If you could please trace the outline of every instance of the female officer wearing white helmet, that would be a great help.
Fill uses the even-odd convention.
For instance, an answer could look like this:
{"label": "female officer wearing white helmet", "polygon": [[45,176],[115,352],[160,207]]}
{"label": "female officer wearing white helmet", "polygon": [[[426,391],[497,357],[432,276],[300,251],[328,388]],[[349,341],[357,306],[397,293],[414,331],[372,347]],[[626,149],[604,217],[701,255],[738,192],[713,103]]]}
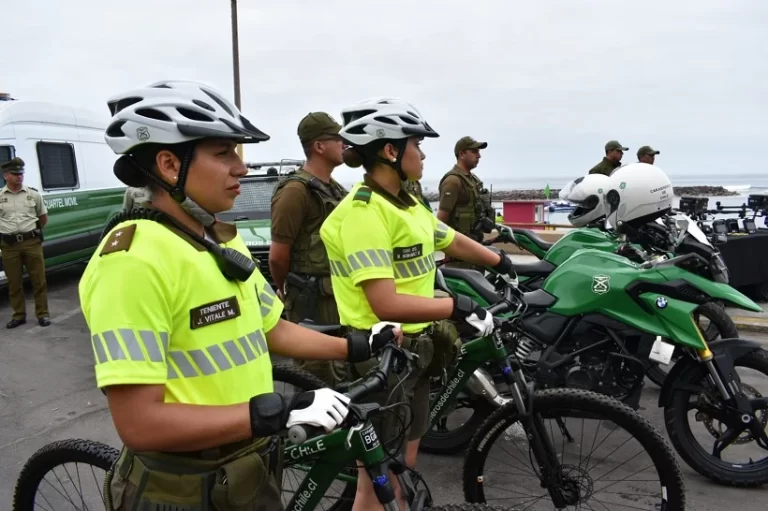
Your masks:
{"label": "female officer wearing white helmet", "polygon": [[[343,127],[339,135],[351,147],[345,155],[345,164],[365,168],[364,182],[356,184],[323,223],[321,234],[332,268],[332,285],[342,325],[351,330],[366,330],[380,320],[402,323],[404,348],[418,355],[418,364],[403,382],[392,381],[392,391],[382,392],[368,398],[381,404],[401,403],[389,413],[378,416],[372,420],[382,443],[390,445],[406,429],[405,463],[411,467],[415,466],[420,438],[429,430],[429,371],[442,371],[443,360],[434,351],[450,352],[450,344],[456,339],[437,338],[433,322],[450,319],[469,323],[481,335],[490,335],[494,326],[492,316],[467,297],[435,298],[435,251],[442,251],[452,257],[478,265],[493,267],[503,275],[512,270],[511,261],[503,254],[499,255],[446,226],[402,188],[405,180],[418,181],[422,176],[424,155],[420,146],[422,137],[434,138],[439,137],[414,106],[396,98],[379,98],[362,102],[342,110]],[[354,509],[368,510],[383,509],[376,497],[367,471],[360,469]],[[365,374],[376,361],[353,365],[352,373]],[[392,478],[399,501],[404,505],[405,501],[395,478]]]}
{"label": "female officer wearing white helmet", "polygon": [[152,84],[117,95],[108,102],[112,117],[104,138],[118,157],[113,172],[128,186],[148,186],[153,192],[149,208],[122,213],[104,229],[106,234],[84,272],[79,288],[82,309],[91,334],[97,386],[105,391],[112,419],[124,447],[105,484],[107,509],[119,511],[124,509],[281,510],[278,431],[296,424],[310,424],[332,430],[347,416],[349,398],[328,389],[300,393],[291,399],[273,392],[271,353],[306,359],[367,360],[384,336],[376,336],[371,347],[363,336],[345,339],[326,336],[280,319],[282,304],[257,269],[234,225],[218,221],[214,214],[231,209],[239,190],[239,179],[248,172],[235,149],[238,143],[254,143],[269,139],[216,90],[199,83],[171,81]]}
{"label": "female officer wearing white helmet", "polygon": [[674,193],[671,181],[665,172],[656,166],[644,163],[633,163],[619,168],[612,173],[605,195],[608,211],[607,219],[620,233],[629,227],[634,229],[646,223],[651,222],[671,211]]}
{"label": "female officer wearing white helmet", "polygon": [[561,200],[569,202],[577,206],[575,210],[568,215],[569,222],[576,227],[583,227],[603,219],[608,211],[606,203],[604,199],[610,183],[610,177],[603,174],[591,174],[579,178],[569,183],[560,191],[559,196]]}

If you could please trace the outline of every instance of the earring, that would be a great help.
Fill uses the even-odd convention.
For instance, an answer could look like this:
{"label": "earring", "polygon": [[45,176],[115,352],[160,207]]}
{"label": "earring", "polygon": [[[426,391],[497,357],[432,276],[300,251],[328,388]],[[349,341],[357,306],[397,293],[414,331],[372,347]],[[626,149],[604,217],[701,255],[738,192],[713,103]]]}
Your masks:
{"label": "earring", "polygon": [[179,176],[173,176],[173,180],[176,181],[178,177]]}
{"label": "earring", "polygon": [[396,163],[397,159],[396,161],[396,158],[394,158],[390,161],[393,163]]}

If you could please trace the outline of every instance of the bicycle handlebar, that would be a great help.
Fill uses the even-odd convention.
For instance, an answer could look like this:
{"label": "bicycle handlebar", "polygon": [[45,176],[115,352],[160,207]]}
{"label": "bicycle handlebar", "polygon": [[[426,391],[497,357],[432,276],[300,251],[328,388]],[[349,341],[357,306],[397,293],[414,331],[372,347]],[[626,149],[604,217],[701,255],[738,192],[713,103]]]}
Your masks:
{"label": "bicycle handlebar", "polygon": [[[352,404],[371,394],[382,390],[386,388],[389,373],[397,359],[392,352],[399,352],[404,358],[408,358],[403,350],[396,345],[391,343],[386,345],[382,350],[378,366],[374,373],[368,378],[345,394],[349,397]],[[322,428],[304,424],[297,424],[288,429],[288,437],[293,444],[299,444],[304,442],[313,437],[328,433]]]}
{"label": "bicycle handlebar", "polygon": [[[378,366],[372,375],[362,382],[344,394],[350,398],[350,402],[354,403],[371,394],[385,389],[387,384],[389,374],[400,356],[408,363],[413,359],[409,352],[390,342],[382,348]],[[506,282],[503,300],[485,309],[493,316],[509,311],[516,305],[518,309],[525,304],[521,296],[516,300],[515,293],[522,294],[519,290]],[[327,433],[323,428],[304,424],[298,424],[289,428],[288,435],[290,441],[294,444],[299,444],[305,442],[310,438]]]}

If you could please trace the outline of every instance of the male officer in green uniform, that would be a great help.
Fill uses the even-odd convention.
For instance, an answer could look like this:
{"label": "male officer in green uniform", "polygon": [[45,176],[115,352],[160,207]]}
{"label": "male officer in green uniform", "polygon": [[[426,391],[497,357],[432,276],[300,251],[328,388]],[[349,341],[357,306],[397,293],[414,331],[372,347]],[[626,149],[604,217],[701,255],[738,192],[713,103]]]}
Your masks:
{"label": "male officer in green uniform", "polygon": [[626,151],[630,148],[622,146],[617,140],[611,140],[605,144],[605,152],[606,156],[599,163],[589,170],[588,174],[603,174],[609,177],[615,169],[621,166],[621,161],[624,151]]}
{"label": "male officer in green uniform", "polygon": [[6,184],[0,191],[0,249],[4,271],[8,280],[10,300],[13,311],[13,317],[6,327],[10,329],[26,323],[26,310],[23,286],[23,268],[25,265],[32,281],[35,300],[36,315],[39,325],[44,326],[50,325],[47,297],[47,287],[42,246],[42,229],[47,221],[47,209],[40,194],[36,189],[23,185],[24,161],[17,157],[1,165]]}
{"label": "male officer in green uniform", "polygon": [[660,151],[654,149],[650,146],[645,145],[639,148],[637,152],[638,162],[646,163],[653,165],[655,162],[655,155],[660,154]]}
{"label": "male officer in green uniform", "polygon": [[[437,218],[455,230],[479,242],[483,240],[485,231],[490,233],[490,229],[483,229],[482,220],[487,217],[493,225],[496,215],[490,201],[490,195],[480,179],[471,171],[477,167],[481,157],[480,150],[487,148],[487,142],[479,142],[469,136],[464,136],[456,142],[454,149],[456,164],[441,180],[439,186],[439,206],[437,214]],[[465,262],[454,262],[448,264],[451,266],[483,270]]]}
{"label": "male officer in green uniform", "polygon": [[151,194],[149,189],[145,187],[128,187],[125,192],[123,206],[123,210],[131,210],[135,207],[139,207],[143,203],[151,200]]}
{"label": "male officer in green uniform", "polygon": [[[339,324],[339,316],[331,285],[330,268],[326,250],[320,236],[320,226],[348,192],[331,177],[333,170],[343,164],[343,144],[339,134],[341,127],[331,116],[323,112],[311,112],[300,121],[297,132],[307,160],[301,168],[283,178],[276,188],[272,199],[271,218],[271,243],[269,261],[270,270],[280,297],[284,300],[287,319],[293,322],[309,319],[321,324]],[[300,361],[298,365],[314,374],[331,386],[336,384],[345,364],[329,361]]]}

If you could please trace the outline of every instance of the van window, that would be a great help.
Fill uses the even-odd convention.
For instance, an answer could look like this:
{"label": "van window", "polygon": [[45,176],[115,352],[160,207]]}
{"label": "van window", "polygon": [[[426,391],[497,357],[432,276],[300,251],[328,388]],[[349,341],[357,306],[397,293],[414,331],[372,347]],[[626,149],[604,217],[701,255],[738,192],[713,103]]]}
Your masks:
{"label": "van window", "polygon": [[42,188],[45,190],[67,188],[78,188],[78,175],[73,146],[67,143],[37,142],[37,151],[40,169]]}
{"label": "van window", "polygon": [[[12,159],[14,155],[14,146],[0,146],[0,165]],[[5,181],[3,177],[2,172],[0,172],[0,189],[5,185]]]}

